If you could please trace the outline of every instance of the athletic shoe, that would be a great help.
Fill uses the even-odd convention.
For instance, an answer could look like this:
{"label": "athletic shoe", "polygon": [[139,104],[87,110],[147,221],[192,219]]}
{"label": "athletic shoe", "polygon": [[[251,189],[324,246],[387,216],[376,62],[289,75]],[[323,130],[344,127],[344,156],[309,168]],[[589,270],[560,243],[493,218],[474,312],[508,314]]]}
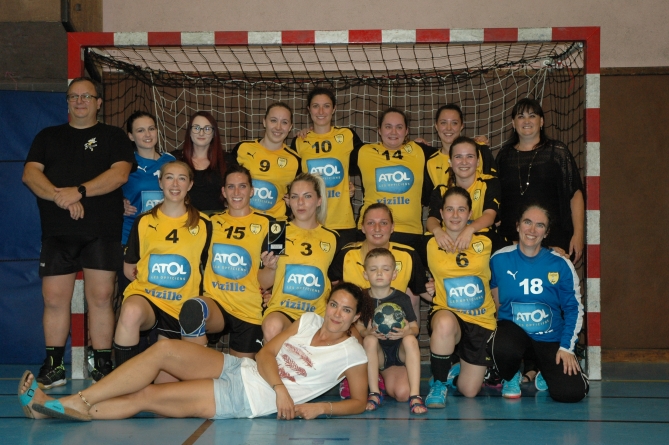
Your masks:
{"label": "athletic shoe", "polygon": [[47,357],[39,372],[37,379],[38,385],[41,389],[49,389],[55,387],[66,385],[66,377],[64,365],[61,363],[58,367],[53,367],[51,357]]}
{"label": "athletic shoe", "polygon": [[446,385],[451,388],[456,389],[457,389],[455,385],[454,384],[454,379],[459,375],[460,371],[460,363],[456,363],[458,364],[453,365],[449,371],[447,378]]}
{"label": "athletic shoe", "polygon": [[339,392],[341,399],[348,399],[351,397],[350,394],[350,390],[348,382],[346,378],[340,382],[339,387]]}
{"label": "athletic shoe", "polygon": [[548,386],[540,371],[536,376],[535,381],[535,386],[538,391],[546,391],[548,388]]}
{"label": "athletic shoe", "polygon": [[519,370],[509,381],[503,380],[502,396],[505,398],[515,399],[521,397],[521,390],[520,388],[521,374]]}
{"label": "athletic shoe", "polygon": [[97,364],[95,368],[91,370],[90,374],[93,381],[97,382],[103,378],[107,375],[112,372],[113,368],[111,361],[104,361],[104,359],[99,359]]}
{"label": "athletic shoe", "polygon": [[445,408],[447,392],[448,390],[446,384],[440,381],[431,379],[429,383],[430,383],[430,390],[426,398],[425,397],[425,402],[428,408]]}
{"label": "athletic shoe", "polygon": [[487,367],[484,377],[484,381],[483,385],[490,387],[502,387],[502,380],[496,367]]}

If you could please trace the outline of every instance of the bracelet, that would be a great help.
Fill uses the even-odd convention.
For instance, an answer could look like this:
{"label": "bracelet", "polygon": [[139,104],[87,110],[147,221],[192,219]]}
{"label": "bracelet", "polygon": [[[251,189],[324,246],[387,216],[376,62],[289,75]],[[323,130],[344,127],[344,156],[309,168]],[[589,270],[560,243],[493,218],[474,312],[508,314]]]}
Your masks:
{"label": "bracelet", "polygon": [[272,388],[274,391],[276,386],[281,386],[279,385],[286,386],[282,383],[280,383],[272,385]]}
{"label": "bracelet", "polygon": [[85,404],[90,408],[91,408],[91,405],[86,399],[81,392],[80,390],[78,393],[78,395]]}
{"label": "bracelet", "polygon": [[326,413],[326,418],[332,418],[333,414],[333,407],[331,402],[328,402],[330,406],[330,413],[329,417]]}

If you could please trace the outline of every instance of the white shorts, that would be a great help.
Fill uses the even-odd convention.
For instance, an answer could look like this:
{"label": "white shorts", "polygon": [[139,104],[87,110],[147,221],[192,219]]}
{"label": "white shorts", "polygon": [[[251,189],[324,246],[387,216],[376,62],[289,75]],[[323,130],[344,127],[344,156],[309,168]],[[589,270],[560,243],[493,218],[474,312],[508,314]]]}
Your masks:
{"label": "white shorts", "polygon": [[211,419],[247,418],[253,415],[245,391],[241,373],[241,367],[242,359],[224,353],[224,366],[219,378],[213,380],[214,384],[214,392],[216,407],[216,415]]}

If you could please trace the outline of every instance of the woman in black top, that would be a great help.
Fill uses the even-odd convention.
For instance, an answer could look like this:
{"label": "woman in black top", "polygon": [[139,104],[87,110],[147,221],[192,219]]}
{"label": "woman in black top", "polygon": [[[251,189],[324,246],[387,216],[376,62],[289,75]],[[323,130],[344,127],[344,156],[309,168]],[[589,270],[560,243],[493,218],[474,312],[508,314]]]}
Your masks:
{"label": "woman in black top", "polygon": [[221,196],[222,180],[226,167],[220,139],[220,134],[216,120],[208,111],[198,111],[191,118],[188,124],[182,149],[172,152],[176,159],[185,162],[194,170],[194,184],[189,193],[193,206],[199,210],[209,214],[213,211],[223,210],[223,201]]}
{"label": "woman in black top", "polygon": [[572,155],[565,144],[556,140],[549,139],[544,132],[544,115],[540,103],[534,99],[526,98],[517,102],[512,111],[512,125],[514,130],[509,141],[499,152],[496,160],[502,192],[500,211],[501,224],[498,232],[510,242],[519,239],[515,223],[518,219],[520,210],[526,203],[539,203],[555,218],[546,241],[548,246],[561,248],[570,255],[574,264],[582,257],[584,242],[584,208],[583,187],[578,168]]}

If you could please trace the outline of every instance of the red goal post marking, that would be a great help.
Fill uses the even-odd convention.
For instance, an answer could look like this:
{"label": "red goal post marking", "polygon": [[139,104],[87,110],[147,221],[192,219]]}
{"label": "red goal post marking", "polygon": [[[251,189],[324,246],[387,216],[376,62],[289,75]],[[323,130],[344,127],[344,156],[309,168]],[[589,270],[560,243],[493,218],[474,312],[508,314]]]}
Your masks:
{"label": "red goal post marking", "polygon": [[83,48],[98,46],[176,46],[209,45],[243,46],[252,45],[374,44],[431,43],[491,43],[580,41],[584,43],[585,99],[585,153],[586,243],[585,260],[587,348],[588,355],[587,370],[591,379],[601,380],[600,277],[600,101],[600,27],[551,27],[545,28],[507,28],[383,30],[377,29],[365,30],[320,31],[306,30],[255,32],[239,31],[191,32],[68,33],[68,76],[70,80],[84,74]]}

